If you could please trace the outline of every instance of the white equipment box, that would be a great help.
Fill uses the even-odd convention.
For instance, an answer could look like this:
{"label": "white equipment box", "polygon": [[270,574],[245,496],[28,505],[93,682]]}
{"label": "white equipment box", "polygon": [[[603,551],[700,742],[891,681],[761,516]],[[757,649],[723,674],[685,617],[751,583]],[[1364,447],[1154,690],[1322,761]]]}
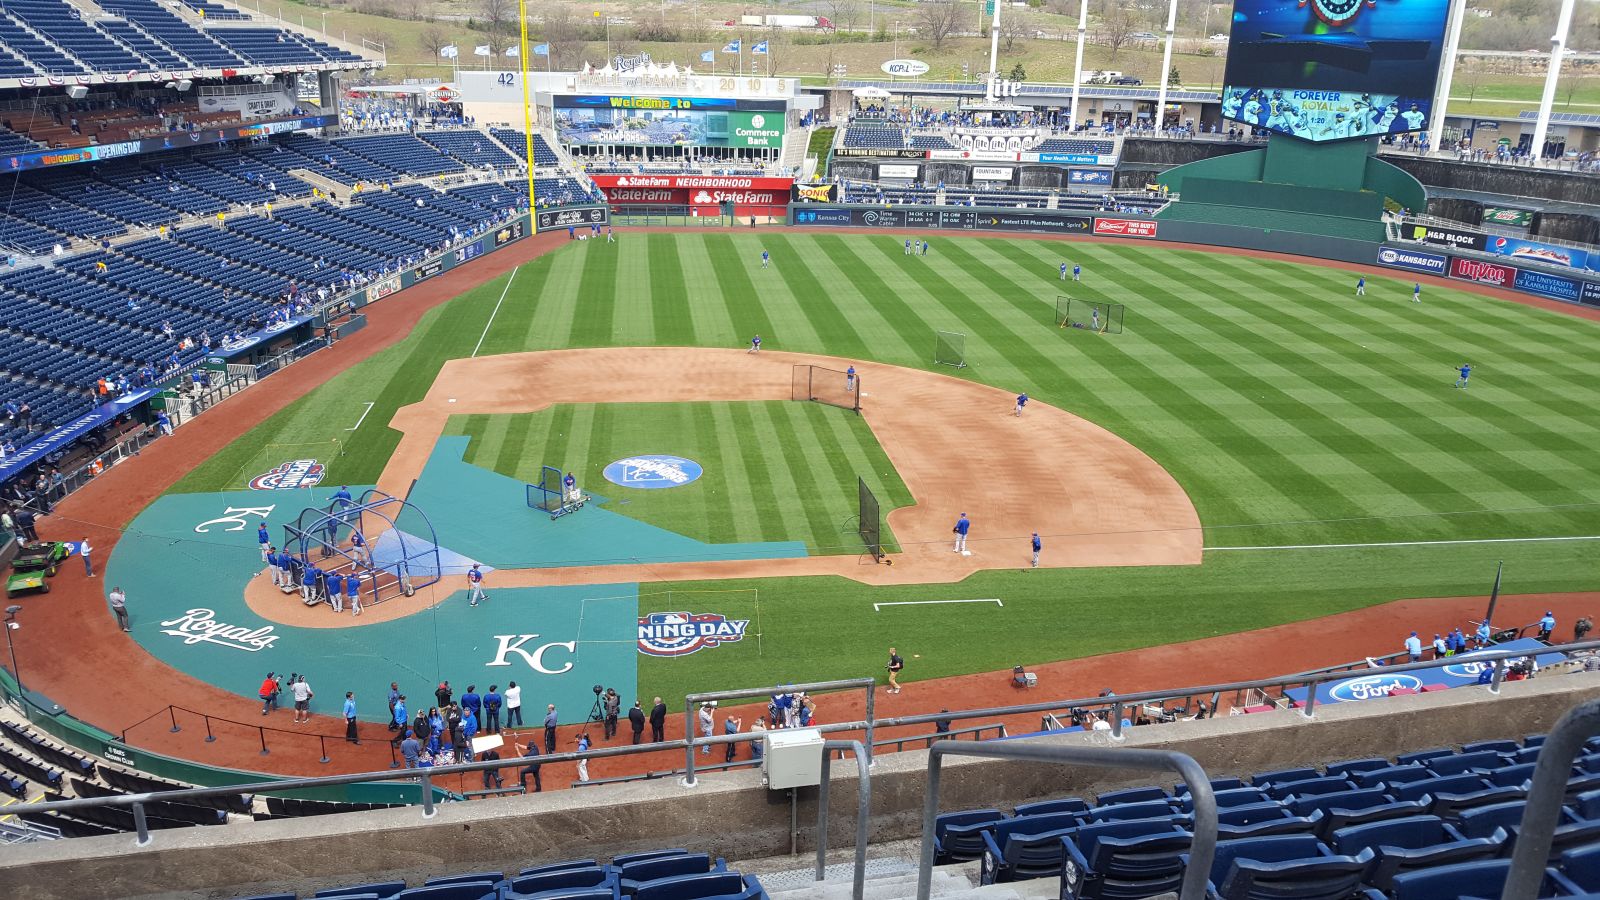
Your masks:
{"label": "white equipment box", "polygon": [[782,789],[819,785],[824,739],[817,729],[782,729],[769,732],[765,738],[766,748],[763,758],[763,766],[769,789]]}

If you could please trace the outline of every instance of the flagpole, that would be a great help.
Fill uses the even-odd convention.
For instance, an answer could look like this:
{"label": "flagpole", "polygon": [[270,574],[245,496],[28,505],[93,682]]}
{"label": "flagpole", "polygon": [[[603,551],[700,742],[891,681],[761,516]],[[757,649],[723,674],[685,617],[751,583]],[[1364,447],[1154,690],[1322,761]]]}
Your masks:
{"label": "flagpole", "polygon": [[[529,52],[528,39],[528,20],[526,0],[518,0],[520,23],[519,68],[523,98],[523,114],[525,129],[526,174],[530,214],[529,230],[537,233],[537,210],[534,169],[535,161],[535,151],[530,89],[528,81],[527,57]],[[547,54],[547,68],[549,63],[549,58]]]}

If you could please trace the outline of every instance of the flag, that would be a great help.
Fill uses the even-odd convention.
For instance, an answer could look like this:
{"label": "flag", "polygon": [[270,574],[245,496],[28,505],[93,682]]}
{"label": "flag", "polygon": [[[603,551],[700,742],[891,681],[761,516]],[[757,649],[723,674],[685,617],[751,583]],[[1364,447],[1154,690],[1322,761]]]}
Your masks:
{"label": "flag", "polygon": [[741,40],[733,40],[726,45],[721,51],[725,53],[737,53],[741,52]]}
{"label": "flag", "polygon": [[768,51],[768,41],[763,41],[753,45],[751,52],[753,54],[766,54]]}
{"label": "flag", "polygon": [[550,54],[550,45],[547,43],[542,43],[532,47],[532,54],[539,56],[544,56],[548,57]]}
{"label": "flag", "polygon": [[454,45],[448,45],[440,48],[439,52],[439,56],[449,59],[458,57],[459,53],[458,48]]}
{"label": "flag", "polygon": [[515,46],[510,46],[504,52],[505,57],[515,58],[520,56],[520,49]]}
{"label": "flag", "polygon": [[709,50],[702,53],[700,59],[701,57],[702,62],[709,63],[714,63],[714,51]]}
{"label": "flag", "polygon": [[482,57],[487,57],[492,55],[492,51],[490,45],[476,45],[474,49],[474,55]]}

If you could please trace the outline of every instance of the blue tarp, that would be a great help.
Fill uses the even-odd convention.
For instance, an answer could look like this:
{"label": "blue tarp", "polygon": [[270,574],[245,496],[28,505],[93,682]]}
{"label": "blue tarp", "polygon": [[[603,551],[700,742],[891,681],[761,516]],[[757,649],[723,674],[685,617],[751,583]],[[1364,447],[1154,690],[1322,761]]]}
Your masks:
{"label": "blue tarp", "polygon": [[[1437,685],[1456,687],[1477,683],[1480,674],[1493,663],[1474,661],[1472,657],[1486,651],[1477,651],[1444,658],[1438,666],[1406,672],[1387,673],[1382,667],[1365,671],[1343,680],[1325,682],[1317,686],[1317,703],[1356,702],[1386,697],[1397,688],[1419,689],[1424,686]],[[1562,653],[1551,651],[1547,644],[1535,639],[1525,638],[1493,646],[1491,651],[1527,651],[1541,667],[1561,661],[1566,658]],[[1285,696],[1301,704],[1306,700],[1305,687],[1285,690]]]}

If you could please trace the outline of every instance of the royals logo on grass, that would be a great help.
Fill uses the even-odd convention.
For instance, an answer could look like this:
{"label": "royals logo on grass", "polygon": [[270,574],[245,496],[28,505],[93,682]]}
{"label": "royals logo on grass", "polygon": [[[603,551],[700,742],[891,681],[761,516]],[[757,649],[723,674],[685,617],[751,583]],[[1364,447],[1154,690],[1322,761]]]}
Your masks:
{"label": "royals logo on grass", "polygon": [[638,646],[641,653],[661,657],[675,657],[688,655],[705,648],[713,648],[723,643],[740,641],[748,628],[749,620],[731,620],[720,614],[704,613],[673,612],[669,613],[652,613],[638,619]]}
{"label": "royals logo on grass", "polygon": [[301,459],[284,463],[263,474],[251,479],[247,486],[253,490],[288,490],[314,487],[324,479],[325,467],[315,459]]}
{"label": "royals logo on grass", "polygon": [[669,455],[643,455],[618,460],[605,467],[602,474],[608,481],[621,486],[643,489],[663,489],[686,485],[700,478],[704,469],[693,460]]}

